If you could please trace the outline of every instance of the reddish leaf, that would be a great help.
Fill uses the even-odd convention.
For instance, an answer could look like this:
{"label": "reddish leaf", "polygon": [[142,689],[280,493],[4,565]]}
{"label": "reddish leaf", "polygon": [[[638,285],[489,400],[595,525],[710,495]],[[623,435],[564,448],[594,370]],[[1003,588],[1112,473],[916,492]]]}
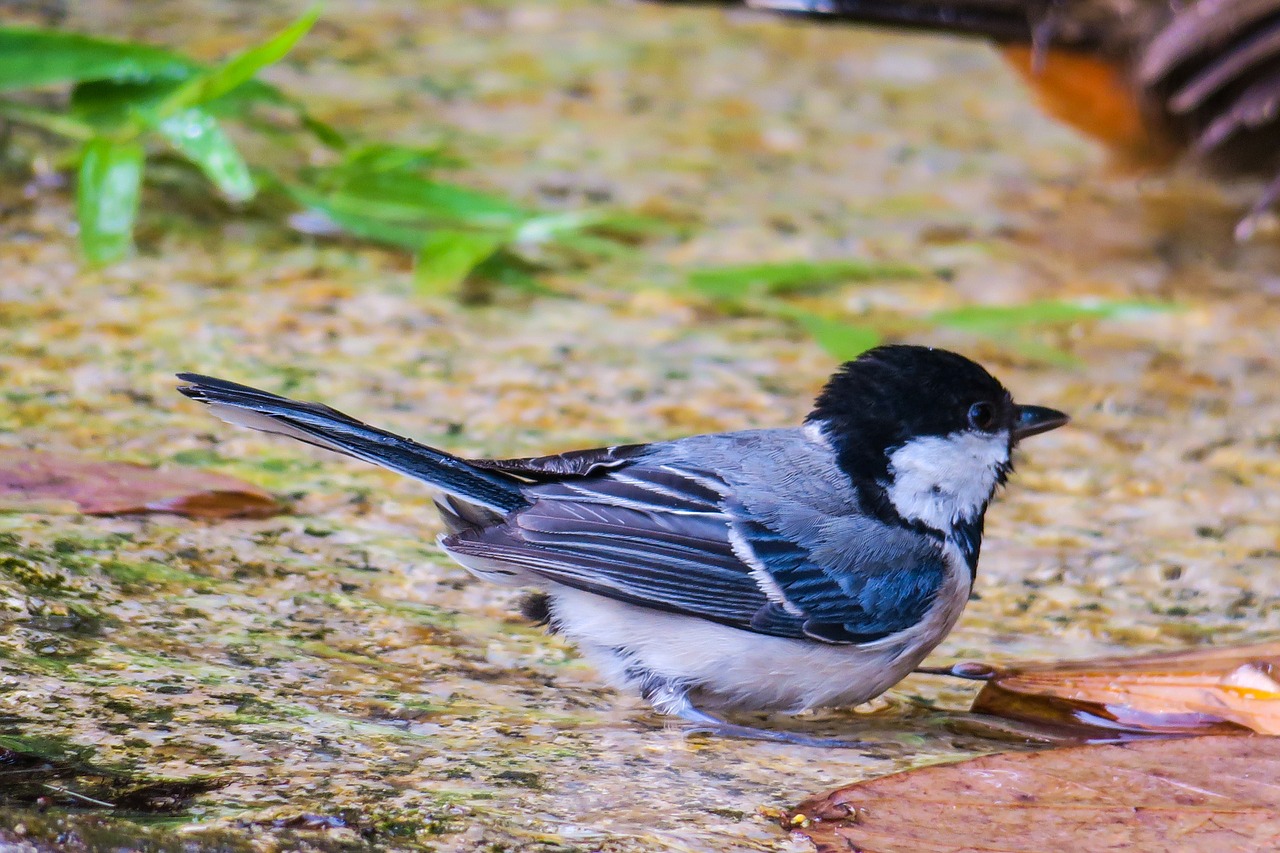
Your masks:
{"label": "reddish leaf", "polygon": [[1028,666],[995,671],[973,703],[972,711],[1054,727],[1140,733],[1225,734],[1250,730],[1265,734],[1280,735],[1280,641],[1244,647],[1202,650],[1124,658],[1100,659],[1045,666]]}
{"label": "reddish leaf", "polygon": [[1224,853],[1275,850],[1280,834],[1280,739],[1261,737],[1199,737],[1182,739],[1162,739],[980,757],[955,764],[933,766],[860,783],[808,800],[783,818],[783,825],[811,839],[822,853],[1062,853],[1071,851],[1145,853]]}
{"label": "reddish leaf", "polygon": [[83,513],[95,515],[150,513],[170,513],[202,518],[261,518],[277,514],[282,508],[270,494],[256,486],[230,476],[190,469],[156,469],[129,463],[107,462],[72,456],[64,456],[0,448],[0,502],[10,507],[36,507],[51,502],[70,501]]}

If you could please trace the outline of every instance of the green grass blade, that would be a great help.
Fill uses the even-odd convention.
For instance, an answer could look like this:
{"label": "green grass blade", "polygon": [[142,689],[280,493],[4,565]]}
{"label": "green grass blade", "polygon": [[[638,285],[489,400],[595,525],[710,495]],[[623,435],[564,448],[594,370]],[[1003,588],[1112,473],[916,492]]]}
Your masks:
{"label": "green grass blade", "polygon": [[0,27],[0,91],[22,89],[92,80],[107,79],[119,81],[184,80],[199,72],[200,66],[193,61],[160,48],[144,45],[101,39],[77,33],[14,27]]}
{"label": "green grass blade", "polygon": [[283,58],[311,28],[319,16],[319,7],[313,7],[271,39],[236,56],[226,62],[187,81],[162,102],[158,108],[158,117],[162,119],[177,112],[221,98],[252,79],[257,73]]}
{"label": "green grass blade", "polygon": [[6,101],[0,101],[0,117],[17,123],[39,128],[57,135],[86,142],[94,137],[95,133],[93,126],[75,117],[51,113],[28,105]]}
{"label": "green grass blade", "polygon": [[[470,229],[514,227],[528,219],[530,214],[506,198],[454,184],[440,182],[398,172],[370,172],[354,173],[344,170],[329,194],[331,203],[339,207],[360,209],[368,216],[392,222],[413,222],[451,227],[463,226]],[[329,176],[319,175],[316,183],[328,183]]]}
{"label": "green grass blade", "polygon": [[932,323],[966,331],[991,333],[995,331],[1034,327],[1062,326],[1090,319],[1106,319],[1128,314],[1147,312],[1176,310],[1177,306],[1171,304],[1137,301],[1070,302],[1049,300],[1016,305],[996,306],[975,305],[931,314],[928,319]]}
{"label": "green grass blade", "polygon": [[162,120],[156,129],[183,157],[199,168],[227,199],[236,202],[246,201],[254,196],[256,188],[246,161],[214,117],[201,108],[190,108]]}
{"label": "green grass blade", "polygon": [[318,213],[334,226],[356,237],[416,252],[420,250],[429,231],[424,223],[402,223],[373,216],[359,203],[345,197],[336,197],[302,185],[282,183],[282,188],[299,204],[313,213]]}
{"label": "green grass blade", "polygon": [[403,176],[422,177],[429,170],[462,166],[462,162],[439,145],[425,146],[375,142],[354,145],[344,152],[342,163],[333,170],[337,174],[343,174],[356,178],[376,173],[393,173]]}
{"label": "green grass blade", "polygon": [[692,271],[687,276],[688,285],[703,296],[719,299],[730,299],[750,295],[781,295],[789,293],[816,292],[841,284],[921,277],[926,273],[919,268],[901,264],[886,264],[856,260],[810,262],[800,261],[700,268]]}
{"label": "green grass blade", "polygon": [[455,293],[470,274],[499,250],[504,242],[501,238],[492,234],[447,230],[440,230],[429,235],[417,256],[414,279],[416,288],[419,293],[430,295],[443,295]]}
{"label": "green grass blade", "polygon": [[82,155],[77,188],[77,212],[82,250],[92,264],[106,264],[122,259],[131,250],[133,228],[138,208],[144,161],[144,148],[136,142],[121,143],[105,139],[95,139],[87,144]]}
{"label": "green grass blade", "polygon": [[800,325],[829,355],[841,362],[851,360],[880,343],[882,339],[879,333],[871,327],[847,323],[804,311],[789,311],[788,316]]}

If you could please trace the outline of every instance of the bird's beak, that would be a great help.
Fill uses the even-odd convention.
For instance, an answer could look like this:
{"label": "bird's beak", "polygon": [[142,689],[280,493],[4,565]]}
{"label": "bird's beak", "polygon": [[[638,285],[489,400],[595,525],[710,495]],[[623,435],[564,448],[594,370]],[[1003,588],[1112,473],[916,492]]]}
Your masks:
{"label": "bird's beak", "polygon": [[1028,437],[1055,429],[1068,423],[1070,419],[1065,413],[1050,408],[1037,406],[1017,406],[1013,431],[1013,437],[1016,442]]}

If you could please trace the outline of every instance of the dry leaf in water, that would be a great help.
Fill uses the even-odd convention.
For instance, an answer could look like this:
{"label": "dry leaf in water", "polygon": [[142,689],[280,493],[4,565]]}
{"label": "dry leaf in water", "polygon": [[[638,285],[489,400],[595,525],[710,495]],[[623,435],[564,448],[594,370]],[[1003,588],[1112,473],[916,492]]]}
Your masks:
{"label": "dry leaf in water", "polygon": [[1131,657],[1100,659],[1045,666],[1026,666],[994,671],[973,703],[974,712],[1060,728],[1103,730],[1112,733],[1223,734],[1251,731],[1280,736],[1280,642],[1249,646]]}
{"label": "dry leaf in water", "polygon": [[69,502],[85,514],[100,515],[151,513],[169,513],[209,519],[269,517],[282,509],[271,495],[258,487],[230,476],[190,469],[156,469],[129,463],[99,461],[82,457],[3,449],[0,453],[0,504],[12,509],[38,509]]}
{"label": "dry leaf in water", "polygon": [[1179,739],[1162,739],[986,756],[948,765],[937,765],[852,785],[806,801],[784,817],[784,826],[808,837],[822,853],[1066,853],[1070,851],[1144,853],[1250,853],[1277,849],[1280,827],[1280,738],[1214,736]]}

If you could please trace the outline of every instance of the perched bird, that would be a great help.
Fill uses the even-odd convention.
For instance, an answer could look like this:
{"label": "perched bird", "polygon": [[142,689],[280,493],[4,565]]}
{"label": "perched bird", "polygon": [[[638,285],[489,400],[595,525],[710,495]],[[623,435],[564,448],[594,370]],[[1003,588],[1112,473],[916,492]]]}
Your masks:
{"label": "perched bird", "polygon": [[1216,176],[1258,176],[1269,182],[1236,230],[1240,239],[1250,236],[1259,216],[1280,199],[1280,0],[720,0],[727,3],[839,21],[929,30],[989,38],[1024,76],[1050,114],[1101,141],[1129,161],[1167,165],[1186,156]]}
{"label": "perched bird", "polygon": [[783,740],[805,739],[728,724],[710,711],[770,710],[794,713],[815,707],[859,704],[885,691],[913,669],[952,629],[971,593],[987,505],[1011,470],[1011,452],[1021,439],[1064,425],[1069,418],[1055,409],[1015,405],[1008,391],[981,366],[952,352],[915,346],[883,346],[843,365],[828,382],[802,427],[701,435],[663,442],[584,450],[543,457],[497,460],[464,459],[381,430],[320,404],[301,402],[204,375],[182,373],[180,390],[228,422],[286,436],[382,466],[427,483],[449,532],[438,540],[443,550],[480,579],[542,590],[526,603],[525,613],[576,644],[614,686],[637,691],[660,713],[676,715],[723,734]]}

